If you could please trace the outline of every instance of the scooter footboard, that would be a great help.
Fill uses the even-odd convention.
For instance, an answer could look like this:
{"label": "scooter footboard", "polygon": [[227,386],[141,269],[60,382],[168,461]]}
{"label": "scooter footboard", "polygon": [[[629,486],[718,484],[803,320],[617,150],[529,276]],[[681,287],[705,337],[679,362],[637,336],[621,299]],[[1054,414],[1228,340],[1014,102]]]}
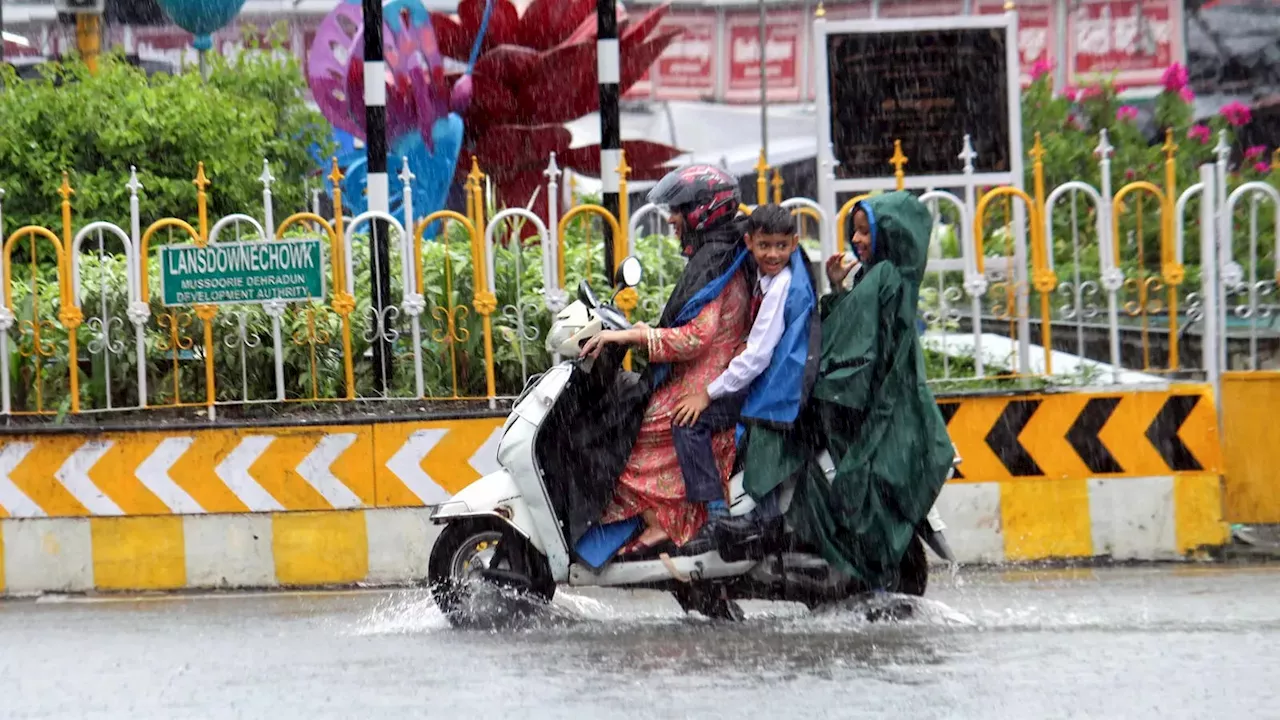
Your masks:
{"label": "scooter footboard", "polygon": [[505,470],[500,470],[481,478],[436,507],[431,516],[433,524],[443,525],[458,519],[484,517],[498,518],[508,524],[528,540],[540,552],[546,554],[546,549],[529,507],[515,483],[510,473]]}

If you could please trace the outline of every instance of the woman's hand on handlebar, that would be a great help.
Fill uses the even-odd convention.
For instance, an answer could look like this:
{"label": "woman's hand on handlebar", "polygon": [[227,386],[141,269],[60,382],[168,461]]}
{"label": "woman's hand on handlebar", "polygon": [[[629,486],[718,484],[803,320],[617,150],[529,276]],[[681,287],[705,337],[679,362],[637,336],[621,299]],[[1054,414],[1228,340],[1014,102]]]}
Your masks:
{"label": "woman's hand on handlebar", "polygon": [[607,344],[638,345],[646,343],[649,327],[643,323],[638,323],[629,330],[609,330],[603,331],[590,339],[582,346],[581,357],[597,358]]}

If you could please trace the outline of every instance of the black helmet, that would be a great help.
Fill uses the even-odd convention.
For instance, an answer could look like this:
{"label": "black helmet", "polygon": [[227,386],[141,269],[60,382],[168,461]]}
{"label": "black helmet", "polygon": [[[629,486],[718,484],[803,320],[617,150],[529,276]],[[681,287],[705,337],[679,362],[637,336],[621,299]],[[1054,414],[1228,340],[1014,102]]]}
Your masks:
{"label": "black helmet", "polygon": [[669,172],[647,195],[648,202],[660,207],[665,214],[677,213],[683,216],[690,230],[698,232],[714,228],[734,218],[737,214],[741,201],[741,194],[737,179],[726,172],[711,165],[691,165]]}

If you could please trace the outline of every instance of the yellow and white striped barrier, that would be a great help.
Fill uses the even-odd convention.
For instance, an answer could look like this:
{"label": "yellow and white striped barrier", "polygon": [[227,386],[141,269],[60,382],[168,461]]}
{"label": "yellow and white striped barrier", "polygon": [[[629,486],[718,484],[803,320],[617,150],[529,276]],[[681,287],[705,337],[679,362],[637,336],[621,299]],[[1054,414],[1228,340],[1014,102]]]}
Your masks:
{"label": "yellow and white striped barrier", "polygon": [[430,524],[428,508],[404,508],[308,512],[164,516],[14,519],[0,521],[0,594],[13,596],[98,591],[172,591],[190,589],[312,587],[360,584],[404,584],[426,576],[427,557],[438,531]]}
{"label": "yellow and white striped barrier", "polygon": [[[422,579],[435,533],[427,509],[495,468],[501,418],[317,426],[186,430],[170,428],[98,434],[34,433],[0,436],[0,595],[59,592],[301,587],[359,584],[404,584]],[[937,502],[952,546],[962,563],[991,563],[1098,557],[1147,560],[1178,559],[1226,541],[1221,476],[1223,463],[1211,393],[1206,386],[1183,386],[1162,390],[940,398],[939,403],[964,462]]]}
{"label": "yellow and white striped barrier", "polygon": [[334,426],[141,431],[98,434],[79,433],[0,436],[0,518],[111,516],[299,511],[428,505],[438,503],[493,469],[501,419],[483,419]]}
{"label": "yellow and white striped barrier", "polygon": [[955,478],[944,488],[936,506],[948,526],[947,539],[963,562],[991,563],[1101,557],[1123,560],[1168,560],[1184,558],[1200,549],[1226,543],[1229,529],[1223,518],[1222,455],[1212,389],[1203,385],[1179,385],[1164,389],[1097,391],[939,399],[939,404],[963,461]]}

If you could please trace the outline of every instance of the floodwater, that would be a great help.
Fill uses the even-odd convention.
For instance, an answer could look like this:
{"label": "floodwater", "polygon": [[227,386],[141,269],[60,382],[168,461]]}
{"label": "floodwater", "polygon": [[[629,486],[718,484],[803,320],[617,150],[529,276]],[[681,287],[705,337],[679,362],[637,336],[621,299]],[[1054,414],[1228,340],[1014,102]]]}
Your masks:
{"label": "floodwater", "polygon": [[0,603],[0,718],[506,718],[525,720],[560,718],[799,718],[1026,719],[1037,718],[1280,718],[1280,569],[1203,566],[1024,572],[976,571],[934,576],[934,586],[908,622],[870,623],[858,606],[811,613],[789,604],[747,603],[748,621],[735,627],[683,615],[669,596],[653,593],[564,591],[532,620],[497,629],[452,630],[422,590],[404,590],[100,600],[65,598]]}

